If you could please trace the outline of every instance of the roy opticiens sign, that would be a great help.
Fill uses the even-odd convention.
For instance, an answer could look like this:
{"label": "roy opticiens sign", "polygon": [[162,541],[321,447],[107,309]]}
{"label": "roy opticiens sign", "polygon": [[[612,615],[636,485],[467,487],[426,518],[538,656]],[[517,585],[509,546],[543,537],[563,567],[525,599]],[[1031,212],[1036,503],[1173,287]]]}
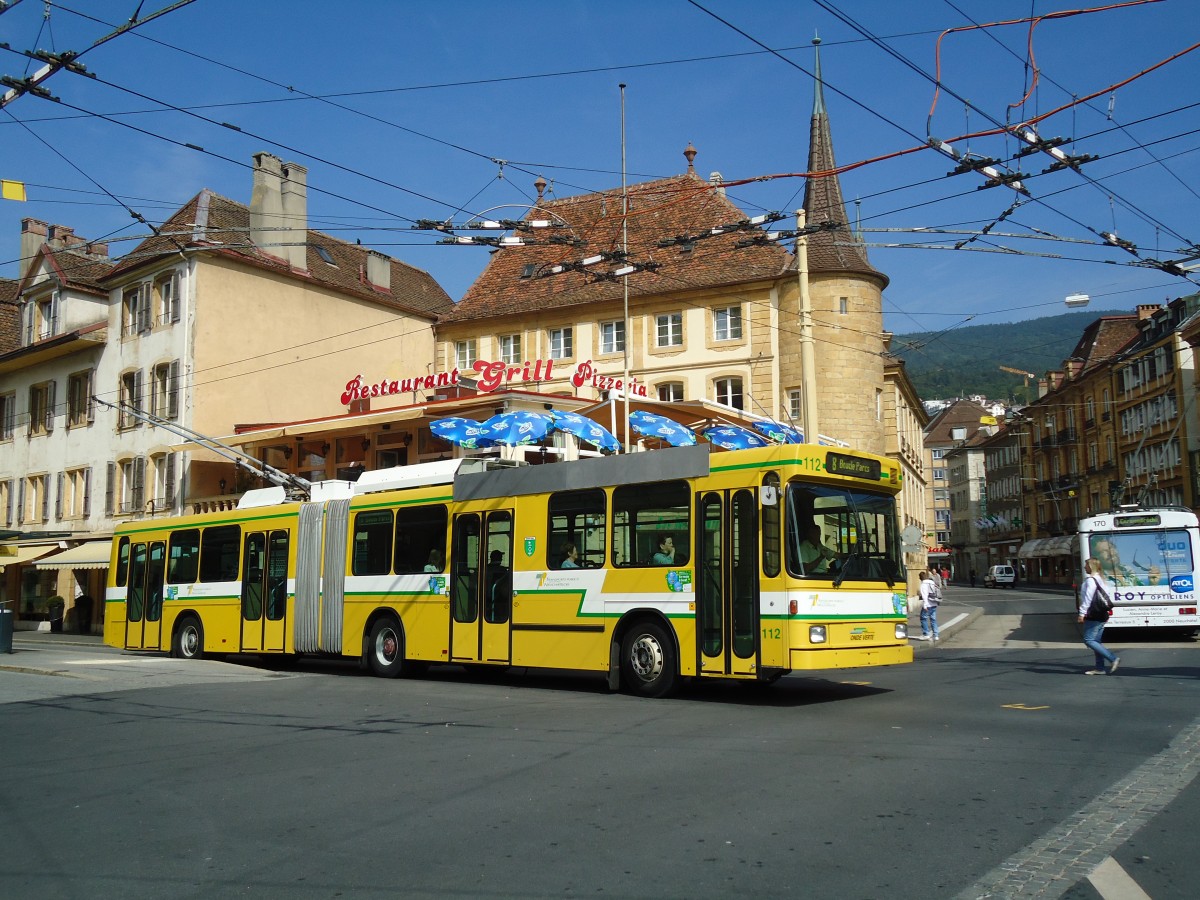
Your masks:
{"label": "roy opticiens sign", "polygon": [[[414,392],[458,385],[463,377],[458,367],[445,371],[399,379],[381,379],[377,381],[368,381],[358,374],[348,382],[341,396],[341,404],[346,405],[356,400]],[[488,393],[517,384],[532,383],[553,380],[554,359],[540,359],[511,365],[502,361],[477,360],[472,367],[479,392]],[[591,359],[577,364],[569,380],[575,388],[591,387],[599,391],[624,391],[624,382],[622,378],[597,373]],[[646,385],[632,377],[628,393],[635,396],[648,396]]]}

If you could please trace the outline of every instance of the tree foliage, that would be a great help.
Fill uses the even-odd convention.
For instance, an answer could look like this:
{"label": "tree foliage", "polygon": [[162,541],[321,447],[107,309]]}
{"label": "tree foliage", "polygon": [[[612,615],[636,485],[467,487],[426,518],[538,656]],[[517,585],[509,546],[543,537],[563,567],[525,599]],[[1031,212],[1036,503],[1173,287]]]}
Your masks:
{"label": "tree foliage", "polygon": [[[896,335],[891,344],[892,353],[905,361],[908,374],[922,399],[945,399],[979,394],[991,400],[1009,400],[1024,403],[1036,398],[1037,380],[1049,370],[1058,370],[1077,344],[1085,328],[1103,315],[1127,315],[1127,311],[1098,311],[1088,310],[1021,322],[967,326],[942,332],[924,332]],[[1035,374],[1028,381],[1020,375],[1001,370],[1001,365]]]}

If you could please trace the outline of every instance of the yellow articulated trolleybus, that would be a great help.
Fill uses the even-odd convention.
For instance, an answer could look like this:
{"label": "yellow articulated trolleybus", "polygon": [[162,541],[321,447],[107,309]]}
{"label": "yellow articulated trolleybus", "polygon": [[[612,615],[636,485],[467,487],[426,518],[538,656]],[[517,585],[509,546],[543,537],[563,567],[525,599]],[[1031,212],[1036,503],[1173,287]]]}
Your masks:
{"label": "yellow articulated trolleybus", "polygon": [[807,444],[715,453],[698,446],[535,466],[457,459],[364,473],[357,482],[317,482],[306,502],[287,502],[282,486],[247,492],[236,510],[126,524],[115,535],[105,622],[105,642],[129,650],[167,650],[184,659],[225,653],[330,655],[358,659],[380,676],[418,674],[433,664],[571,669],[606,674],[611,688],[662,697],[686,677],[772,681],[787,673],[911,662],[906,627],[906,600],[895,506],[902,479],[896,462],[877,456]]}

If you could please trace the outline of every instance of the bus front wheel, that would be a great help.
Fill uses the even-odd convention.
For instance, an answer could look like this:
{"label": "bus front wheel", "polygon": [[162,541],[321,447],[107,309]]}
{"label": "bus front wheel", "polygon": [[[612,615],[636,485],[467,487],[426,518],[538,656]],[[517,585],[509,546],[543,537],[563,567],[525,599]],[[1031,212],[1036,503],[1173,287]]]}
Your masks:
{"label": "bus front wheel", "polygon": [[621,682],[632,693],[648,697],[664,697],[674,689],[677,678],[677,667],[674,650],[669,635],[657,624],[649,622],[635,626],[627,633],[622,643],[621,660]]}
{"label": "bus front wheel", "polygon": [[171,654],[173,658],[188,659],[201,659],[204,655],[203,631],[199,620],[192,616],[187,616],[178,623],[173,637]]}

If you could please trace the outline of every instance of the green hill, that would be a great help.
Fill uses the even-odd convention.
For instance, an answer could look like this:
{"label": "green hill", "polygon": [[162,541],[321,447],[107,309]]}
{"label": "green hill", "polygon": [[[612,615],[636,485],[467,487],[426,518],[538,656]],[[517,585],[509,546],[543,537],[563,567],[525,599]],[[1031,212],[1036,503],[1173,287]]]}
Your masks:
{"label": "green hill", "polygon": [[1126,310],[1088,310],[1055,316],[1011,323],[968,326],[942,332],[896,334],[892,342],[891,351],[905,361],[907,371],[922,399],[939,399],[980,394],[990,399],[1026,402],[1036,397],[1036,379],[1030,379],[1027,393],[1023,376],[1003,371],[1001,365],[1042,376],[1047,370],[1060,368],[1079,340],[1085,328],[1103,315],[1128,315]]}

